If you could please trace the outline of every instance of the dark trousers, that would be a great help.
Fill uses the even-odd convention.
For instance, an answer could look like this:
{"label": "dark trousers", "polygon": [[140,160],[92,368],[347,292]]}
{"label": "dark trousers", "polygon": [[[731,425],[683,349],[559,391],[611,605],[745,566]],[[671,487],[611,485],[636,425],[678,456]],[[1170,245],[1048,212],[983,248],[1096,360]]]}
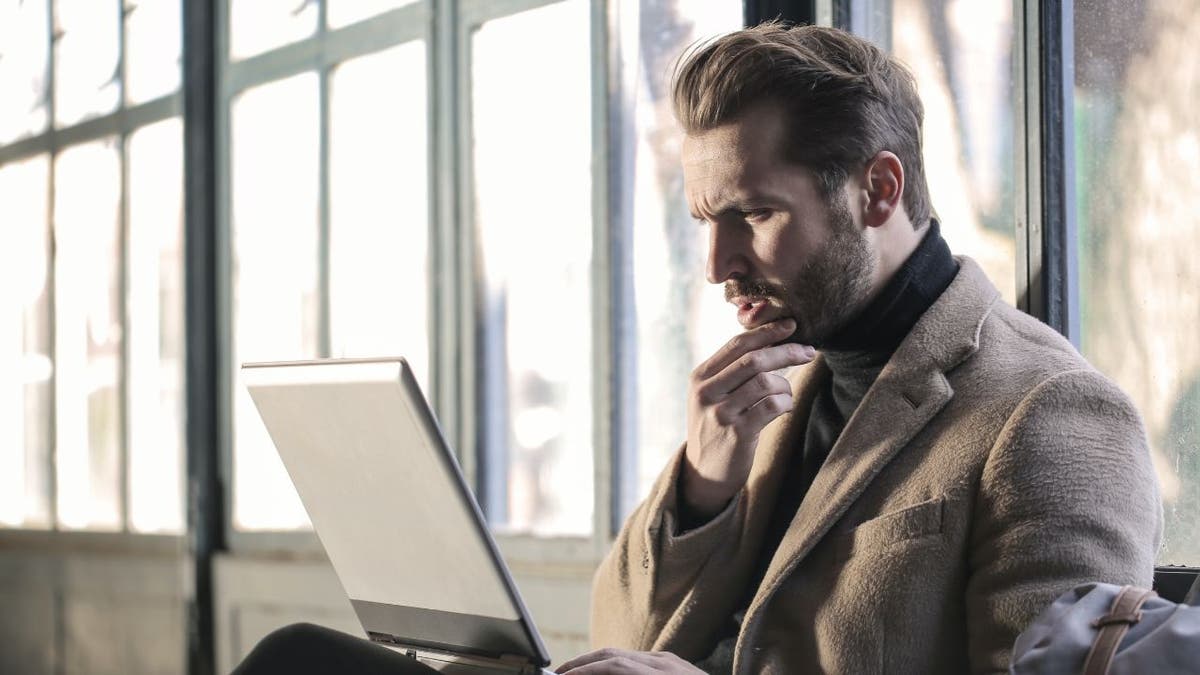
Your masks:
{"label": "dark trousers", "polygon": [[234,671],[232,675],[272,675],[283,673],[290,675],[320,675],[348,673],[359,675],[437,675],[436,671],[399,652],[372,643],[367,640],[313,624],[299,623],[280,628],[261,640]]}

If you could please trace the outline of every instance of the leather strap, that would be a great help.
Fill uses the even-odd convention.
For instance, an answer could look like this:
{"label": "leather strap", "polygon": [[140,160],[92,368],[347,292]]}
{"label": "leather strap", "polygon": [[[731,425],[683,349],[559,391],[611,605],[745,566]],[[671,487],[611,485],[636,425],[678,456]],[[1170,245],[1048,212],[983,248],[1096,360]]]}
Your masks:
{"label": "leather strap", "polygon": [[1142,617],[1140,609],[1147,600],[1158,595],[1153,591],[1125,585],[1117,595],[1112,604],[1109,613],[1092,622],[1092,626],[1098,629],[1098,634],[1085,660],[1081,675],[1107,675],[1112,661],[1121,641],[1131,626],[1140,621]]}

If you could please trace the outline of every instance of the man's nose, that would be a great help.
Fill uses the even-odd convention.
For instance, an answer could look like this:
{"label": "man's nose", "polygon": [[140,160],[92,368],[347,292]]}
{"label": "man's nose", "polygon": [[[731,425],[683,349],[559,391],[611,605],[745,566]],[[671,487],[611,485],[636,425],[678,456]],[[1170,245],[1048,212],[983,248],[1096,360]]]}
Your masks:
{"label": "man's nose", "polygon": [[745,276],[747,272],[745,259],[734,232],[730,228],[714,223],[709,225],[708,253],[706,263],[706,280],[712,284],[720,284],[735,276]]}

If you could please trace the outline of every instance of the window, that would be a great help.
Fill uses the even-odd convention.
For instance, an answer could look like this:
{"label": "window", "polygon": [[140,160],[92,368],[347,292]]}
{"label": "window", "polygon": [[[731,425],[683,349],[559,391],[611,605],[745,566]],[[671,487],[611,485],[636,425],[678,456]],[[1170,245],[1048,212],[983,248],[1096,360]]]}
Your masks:
{"label": "window", "polygon": [[[0,525],[17,528],[182,533],[183,366],[182,133],[179,112],[179,6],[171,2],[96,3],[79,0],[8,0],[0,3],[0,120],[0,202],[5,205],[4,279],[0,293],[0,361],[6,375],[0,399],[4,443],[0,443]],[[147,33],[161,38],[148,43]]]}
{"label": "window", "polygon": [[311,525],[235,368],[243,362],[388,355],[404,355],[429,392],[430,313],[435,297],[430,288],[429,127],[426,119],[428,6],[423,3],[385,2],[357,3],[230,1],[228,9],[228,61],[222,70],[227,134],[228,227],[231,250],[233,450],[232,455],[232,529],[237,532],[307,530]]}
{"label": "window", "polygon": [[0,340],[1,372],[6,373],[0,407],[0,426],[5,436],[0,445],[0,479],[0,523],[6,526],[47,527],[51,525],[52,437],[50,423],[53,406],[51,381],[53,376],[50,307],[50,232],[48,211],[49,161],[44,154],[0,166],[0,203],[5,204],[10,225],[7,244],[0,248],[3,261],[0,265],[0,309],[6,318]]}
{"label": "window", "polygon": [[1191,37],[1200,27],[1200,13],[1190,3],[1124,3],[1107,0],[1076,0],[1074,104],[1079,273],[1081,298],[1082,350],[1089,360],[1120,384],[1143,414],[1163,494],[1165,511],[1165,543],[1161,563],[1200,565],[1200,342],[1200,267],[1194,254],[1200,231],[1200,215],[1188,201],[1200,188],[1200,119],[1196,106],[1200,75],[1195,69],[1179,65],[1200,62],[1200,49]]}
{"label": "window", "polygon": [[478,280],[484,314],[480,319],[484,393],[479,445],[488,472],[487,513],[499,528],[543,534],[589,535],[592,527],[594,454],[592,254],[592,116],[588,3],[584,0],[567,0],[480,22],[471,37],[471,116],[475,227],[482,279]]}

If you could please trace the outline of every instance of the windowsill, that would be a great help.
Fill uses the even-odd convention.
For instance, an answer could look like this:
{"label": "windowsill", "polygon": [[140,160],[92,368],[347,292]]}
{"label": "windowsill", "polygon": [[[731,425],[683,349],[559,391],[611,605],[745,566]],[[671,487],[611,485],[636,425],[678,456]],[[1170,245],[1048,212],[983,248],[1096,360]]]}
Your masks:
{"label": "windowsill", "polygon": [[175,534],[163,534],[123,532],[72,531],[17,529],[0,529],[0,553],[41,553],[56,554],[79,553],[110,555],[127,555],[131,554],[154,557],[174,557],[187,555],[187,542],[183,535]]}

